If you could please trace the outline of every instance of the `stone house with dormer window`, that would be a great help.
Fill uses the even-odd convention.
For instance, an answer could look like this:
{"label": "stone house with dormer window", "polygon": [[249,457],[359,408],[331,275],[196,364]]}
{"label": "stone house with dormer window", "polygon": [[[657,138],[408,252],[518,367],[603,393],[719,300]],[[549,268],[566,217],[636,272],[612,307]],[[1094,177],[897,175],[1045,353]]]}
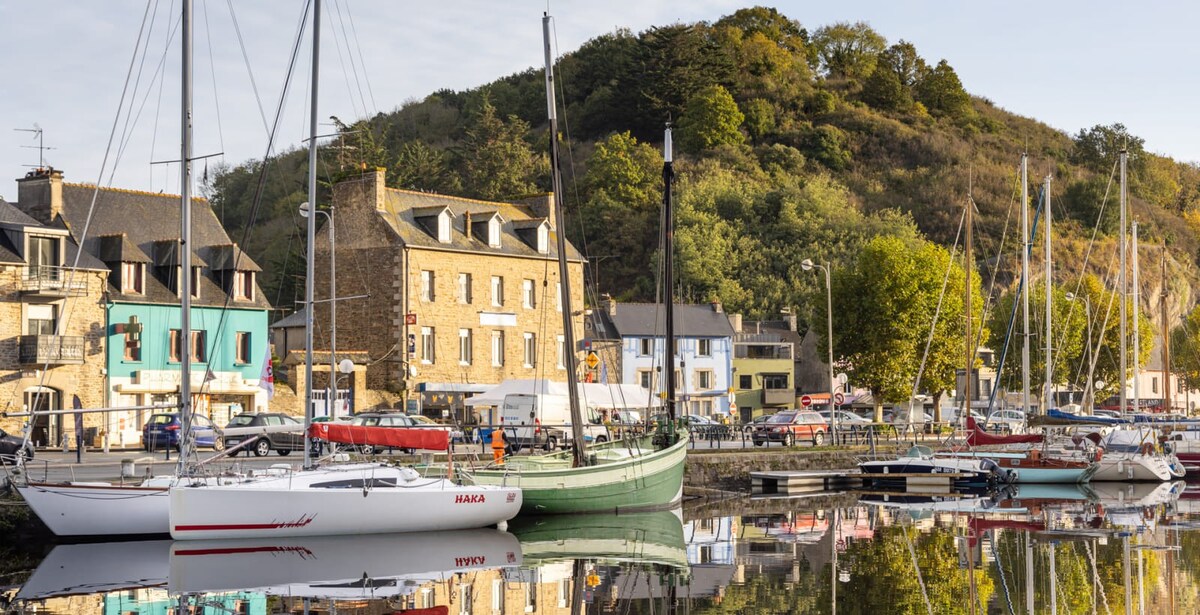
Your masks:
{"label": "stone house with dormer window", "polygon": [[[564,353],[577,350],[565,348],[552,195],[516,202],[491,202],[385,187],[385,170],[377,169],[337,184],[333,191],[338,297],[352,297],[337,303],[338,347],[365,351],[373,358],[366,375],[371,388],[406,391],[411,410],[439,417],[453,412],[462,419],[462,398],[508,379],[525,378],[566,379]],[[329,228],[323,224],[316,242],[317,302],[329,296]],[[583,313],[583,257],[567,243],[573,308]],[[330,318],[327,302],[315,304],[316,345],[327,344]],[[576,340],[582,336],[582,318],[576,317]],[[314,387],[327,386],[326,381],[314,381]]]}
{"label": "stone house with dormer window", "polygon": [[[104,317],[96,326],[102,333],[107,379],[90,407],[118,407],[178,403],[180,361],[191,360],[197,411],[222,426],[238,411],[268,408],[265,391],[257,385],[268,352],[268,304],[258,286],[259,267],[232,242],[205,199],[192,199],[192,316],[191,357],[179,357],[181,285],[180,196],[66,183],[61,171],[45,168],[18,180],[19,209],[39,222],[62,229],[71,240],[81,243],[85,253],[106,268],[107,278],[102,287]],[[104,425],[113,446],[137,446],[149,411],[109,412]],[[88,237],[81,237],[86,224]]]}

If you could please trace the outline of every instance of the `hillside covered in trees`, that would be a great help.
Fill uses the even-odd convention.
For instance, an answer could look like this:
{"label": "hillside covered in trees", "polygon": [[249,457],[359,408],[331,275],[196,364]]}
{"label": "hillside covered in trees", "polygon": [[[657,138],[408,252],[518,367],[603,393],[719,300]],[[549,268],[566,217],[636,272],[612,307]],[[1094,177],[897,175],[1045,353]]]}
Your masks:
{"label": "hillside covered in trees", "polygon": [[[589,291],[628,300],[653,300],[661,195],[661,139],[668,119],[677,129],[679,298],[685,301],[722,300],[728,311],[766,318],[789,306],[799,309],[802,319],[816,322],[810,297],[824,289],[818,275],[800,270],[800,260],[830,261],[835,273],[852,270],[861,251],[881,236],[920,251],[927,240],[949,253],[969,192],[978,208],[975,232],[982,301],[992,302],[1013,285],[1017,268],[1019,154],[1029,152],[1033,201],[1045,175],[1050,175],[1059,284],[1075,284],[1085,272],[1109,281],[1117,216],[1116,158],[1122,145],[1129,150],[1131,211],[1141,225],[1142,243],[1167,246],[1175,315],[1193,302],[1186,283],[1200,247],[1200,169],[1148,151],[1118,120],[1071,135],[1004,110],[992,101],[968,94],[948,59],[925,57],[910,42],[886,40],[864,23],[816,25],[762,7],[744,9],[711,22],[667,25],[638,33],[618,31],[595,38],[559,59],[557,69],[563,133],[568,237],[592,260]],[[469,91],[441,90],[376,117],[339,124],[344,135],[322,150],[319,173],[326,187],[364,167],[386,167],[391,186],[493,200],[512,199],[550,189],[543,70],[538,66]],[[267,268],[263,284],[278,307],[295,305],[303,256],[297,205],[305,199],[305,153],[296,150],[271,160],[248,252]],[[250,225],[262,162],[221,169],[206,188],[232,234]],[[1143,279],[1163,286],[1164,277],[1149,271]]]}

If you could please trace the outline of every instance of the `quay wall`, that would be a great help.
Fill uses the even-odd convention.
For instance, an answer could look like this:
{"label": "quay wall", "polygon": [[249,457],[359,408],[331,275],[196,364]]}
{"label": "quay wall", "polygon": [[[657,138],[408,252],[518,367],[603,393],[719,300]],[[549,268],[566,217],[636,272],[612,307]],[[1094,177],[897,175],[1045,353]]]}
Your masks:
{"label": "quay wall", "polygon": [[751,483],[749,473],[753,471],[803,470],[839,470],[856,468],[856,457],[861,456],[864,450],[829,450],[807,451],[781,450],[773,451],[689,452],[686,462],[684,483],[687,487],[733,491],[748,491]]}

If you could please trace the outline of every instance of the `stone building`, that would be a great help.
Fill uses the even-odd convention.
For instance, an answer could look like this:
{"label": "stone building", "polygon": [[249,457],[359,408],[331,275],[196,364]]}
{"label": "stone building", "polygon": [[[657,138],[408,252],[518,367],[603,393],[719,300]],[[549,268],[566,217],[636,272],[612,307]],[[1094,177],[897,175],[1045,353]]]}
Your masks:
{"label": "stone building", "polygon": [[[0,390],[0,411],[7,413],[54,410],[73,407],[76,403],[87,409],[104,406],[105,334],[105,293],[107,266],[80,250],[67,231],[59,226],[44,225],[0,198]],[[58,445],[64,436],[74,442],[75,420],[61,415],[41,415],[31,419],[31,441],[43,445]],[[85,414],[83,422],[86,436],[98,437],[104,419],[102,414]],[[0,428],[19,436],[27,418],[0,418]]]}
{"label": "stone building", "polygon": [[[337,184],[333,191],[337,286],[337,347],[366,351],[372,359],[366,375],[371,388],[406,392],[409,410],[436,416],[462,416],[462,398],[509,378],[565,380],[565,352],[578,350],[565,349],[552,194],[517,202],[489,202],[385,187],[385,170],[377,169]],[[327,349],[330,318],[329,298],[329,224],[323,225],[316,240],[315,346]],[[582,256],[567,244],[572,308],[583,314]],[[582,338],[582,318],[575,316],[575,339]],[[325,385],[313,374],[316,388]]]}

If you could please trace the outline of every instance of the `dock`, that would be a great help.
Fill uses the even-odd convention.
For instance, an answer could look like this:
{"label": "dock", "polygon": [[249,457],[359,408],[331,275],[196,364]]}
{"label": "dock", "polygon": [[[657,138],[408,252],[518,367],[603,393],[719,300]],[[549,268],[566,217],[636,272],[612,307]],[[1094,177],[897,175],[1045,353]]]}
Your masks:
{"label": "dock", "polygon": [[908,473],[866,474],[857,469],[845,470],[795,471],[770,471],[750,472],[753,495],[798,494],[839,489],[866,489],[884,483],[901,487],[904,492],[941,495],[951,493],[957,481],[969,477],[967,473]]}

